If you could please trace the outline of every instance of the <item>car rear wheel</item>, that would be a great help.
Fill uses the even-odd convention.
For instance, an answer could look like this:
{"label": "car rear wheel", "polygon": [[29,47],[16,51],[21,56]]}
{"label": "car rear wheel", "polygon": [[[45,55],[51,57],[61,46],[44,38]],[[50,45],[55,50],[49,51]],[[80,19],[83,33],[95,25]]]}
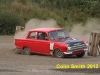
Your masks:
{"label": "car rear wheel", "polygon": [[77,55],[75,55],[79,58],[80,58],[84,56],[85,54],[85,52],[82,53]]}
{"label": "car rear wheel", "polygon": [[59,58],[63,58],[64,56],[64,55],[61,50],[57,49],[54,51],[54,56]]}
{"label": "car rear wheel", "polygon": [[33,53],[31,53],[29,48],[25,47],[21,53],[22,54],[31,55]]}

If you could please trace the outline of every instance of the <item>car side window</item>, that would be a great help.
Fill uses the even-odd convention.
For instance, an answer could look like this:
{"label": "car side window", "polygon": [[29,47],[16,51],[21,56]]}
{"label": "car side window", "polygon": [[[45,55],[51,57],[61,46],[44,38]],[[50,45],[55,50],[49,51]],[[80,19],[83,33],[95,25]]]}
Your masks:
{"label": "car side window", "polygon": [[42,32],[38,32],[38,39],[43,40],[48,40],[48,38],[46,34],[47,33]]}
{"label": "car side window", "polygon": [[38,32],[31,32],[28,38],[36,38],[36,33]]}

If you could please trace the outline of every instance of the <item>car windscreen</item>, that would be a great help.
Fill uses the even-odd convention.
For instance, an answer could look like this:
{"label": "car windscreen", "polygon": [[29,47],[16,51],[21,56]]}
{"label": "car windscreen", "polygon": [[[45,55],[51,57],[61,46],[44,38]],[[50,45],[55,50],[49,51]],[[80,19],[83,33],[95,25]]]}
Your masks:
{"label": "car windscreen", "polygon": [[51,40],[55,40],[59,38],[64,38],[69,37],[69,34],[64,30],[54,30],[56,31],[49,32],[49,36]]}

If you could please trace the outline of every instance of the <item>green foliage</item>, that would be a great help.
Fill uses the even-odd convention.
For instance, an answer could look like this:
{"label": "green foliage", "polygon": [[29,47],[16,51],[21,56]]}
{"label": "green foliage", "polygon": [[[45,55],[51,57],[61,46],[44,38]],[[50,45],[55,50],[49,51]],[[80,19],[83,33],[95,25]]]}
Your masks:
{"label": "green foliage", "polygon": [[[88,17],[93,17],[93,18],[95,17],[100,18],[100,0],[0,0],[0,9],[1,10],[6,9],[2,12],[5,12],[3,13],[0,11],[0,32],[2,32],[4,34],[11,34],[15,32],[13,31],[14,32],[9,32],[7,31],[12,31],[12,29],[15,29],[16,24],[17,25],[26,25],[24,24],[32,18],[44,19],[43,20],[49,19],[51,18],[56,20],[59,26],[65,28],[66,26],[68,30],[71,30],[73,24],[76,23],[80,23],[80,22],[84,24],[86,21]],[[6,27],[6,29],[8,25],[8,28],[9,29],[7,30],[2,30],[4,29],[3,27]],[[12,19],[7,18],[5,17],[9,17]],[[9,27],[10,25],[11,27],[10,29]],[[15,19],[17,20],[14,20]],[[1,25],[2,23],[2,26]]]}
{"label": "green foliage", "polygon": [[13,12],[12,12],[9,10],[1,10],[0,13],[0,34],[6,34],[4,35],[13,34],[15,31],[16,25],[19,25],[21,20],[20,19],[18,15]]}

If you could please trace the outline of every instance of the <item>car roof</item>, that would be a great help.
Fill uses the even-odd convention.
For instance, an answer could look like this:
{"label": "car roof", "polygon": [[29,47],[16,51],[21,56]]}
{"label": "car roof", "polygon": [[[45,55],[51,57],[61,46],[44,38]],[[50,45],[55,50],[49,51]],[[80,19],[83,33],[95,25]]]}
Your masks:
{"label": "car roof", "polygon": [[62,30],[64,28],[36,28],[38,29],[29,30],[32,31],[36,31],[45,32],[49,32],[57,30]]}

